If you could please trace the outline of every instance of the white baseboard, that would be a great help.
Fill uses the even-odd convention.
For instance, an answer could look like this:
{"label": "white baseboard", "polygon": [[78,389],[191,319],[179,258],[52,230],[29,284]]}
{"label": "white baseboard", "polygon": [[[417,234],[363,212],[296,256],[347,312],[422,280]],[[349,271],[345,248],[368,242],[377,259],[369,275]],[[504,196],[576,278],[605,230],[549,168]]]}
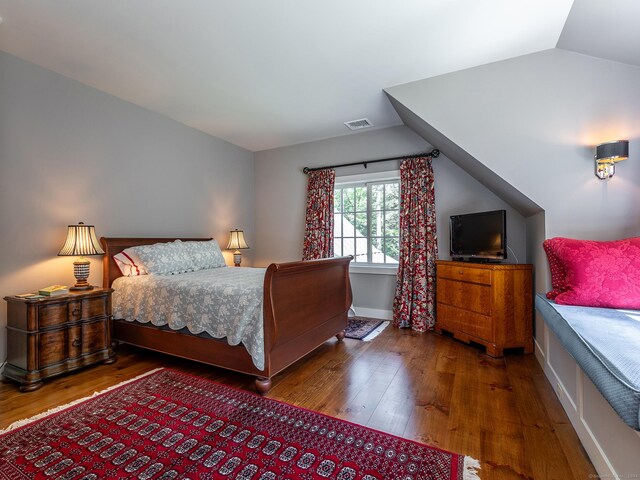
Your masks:
{"label": "white baseboard", "polygon": [[369,317],[387,320],[392,320],[393,316],[392,311],[390,310],[375,309],[363,307],[353,306],[357,316]]}

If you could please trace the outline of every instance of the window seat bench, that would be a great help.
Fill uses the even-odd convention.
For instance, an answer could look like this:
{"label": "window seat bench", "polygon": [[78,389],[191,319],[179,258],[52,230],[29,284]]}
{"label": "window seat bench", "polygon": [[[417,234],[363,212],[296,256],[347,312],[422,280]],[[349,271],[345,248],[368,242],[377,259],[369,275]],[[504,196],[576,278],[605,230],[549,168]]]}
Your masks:
{"label": "window seat bench", "polygon": [[535,301],[537,310],[544,318],[546,324],[554,333],[568,352],[624,422],[634,430],[640,430],[640,311],[560,305],[548,300],[544,295],[538,294]]}

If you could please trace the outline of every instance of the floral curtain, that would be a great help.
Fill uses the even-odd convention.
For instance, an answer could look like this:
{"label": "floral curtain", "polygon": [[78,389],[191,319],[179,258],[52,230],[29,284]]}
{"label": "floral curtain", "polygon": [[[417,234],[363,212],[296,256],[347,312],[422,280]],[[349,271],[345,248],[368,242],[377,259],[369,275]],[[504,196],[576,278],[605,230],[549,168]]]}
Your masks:
{"label": "floral curtain", "polygon": [[312,171],[308,173],[307,203],[303,255],[303,260],[308,260],[332,257],[333,253],[334,203],[335,170],[331,169]]}
{"label": "floral curtain", "polygon": [[401,176],[400,183],[400,256],[393,310],[393,325],[400,328],[410,328],[415,331],[422,332],[433,328],[435,321],[435,262],[437,258],[437,245],[434,182],[431,157],[404,159],[400,167]]}

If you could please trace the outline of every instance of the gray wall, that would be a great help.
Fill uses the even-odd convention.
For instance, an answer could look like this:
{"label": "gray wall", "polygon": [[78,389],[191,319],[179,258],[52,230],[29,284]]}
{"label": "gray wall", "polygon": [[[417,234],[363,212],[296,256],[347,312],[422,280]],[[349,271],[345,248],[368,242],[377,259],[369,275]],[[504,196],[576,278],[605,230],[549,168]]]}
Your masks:
{"label": "gray wall", "polygon": [[[389,94],[408,109],[545,210],[546,236],[563,236],[598,239],[610,239],[638,235],[640,222],[640,162],[637,155],[640,136],[638,113],[640,109],[640,68],[557,49],[554,49],[391,88]],[[593,157],[595,144],[620,138],[630,140],[630,160],[618,164],[616,176],[608,181],[600,181],[594,175]],[[544,262],[537,262],[538,271],[547,270]],[[456,159],[459,163],[464,166],[464,159]]]}
{"label": "gray wall", "polygon": [[[73,284],[72,257],[56,257],[65,239],[67,225],[80,221],[95,224],[98,236],[213,236],[224,246],[231,228],[245,229],[250,246],[256,239],[254,232],[253,157],[250,152],[18,59],[0,52],[0,241],[0,296],[29,292],[54,283]],[[0,309],[0,364],[5,358],[6,306]],[[90,283],[101,285],[101,257],[92,257]],[[246,252],[246,265],[250,264],[252,250]]]}
{"label": "gray wall", "polygon": [[[421,152],[430,150],[431,146],[408,128],[400,126],[255,153],[256,234],[258,239],[254,258],[257,265],[266,265],[271,262],[297,260],[301,258],[304,227],[306,189],[306,176],[301,172],[304,166],[317,166],[388,157]],[[436,213],[441,258],[448,258],[449,227],[448,219],[451,214],[486,210],[507,209],[509,245],[522,263],[526,257],[526,230],[524,218],[503,201],[488,190],[443,155],[433,161],[436,184]],[[380,274],[351,274],[355,306],[380,313],[391,311],[395,280],[395,276]],[[397,161],[370,165],[366,172],[398,169]],[[336,170],[338,175],[345,175],[365,172],[361,166]]]}

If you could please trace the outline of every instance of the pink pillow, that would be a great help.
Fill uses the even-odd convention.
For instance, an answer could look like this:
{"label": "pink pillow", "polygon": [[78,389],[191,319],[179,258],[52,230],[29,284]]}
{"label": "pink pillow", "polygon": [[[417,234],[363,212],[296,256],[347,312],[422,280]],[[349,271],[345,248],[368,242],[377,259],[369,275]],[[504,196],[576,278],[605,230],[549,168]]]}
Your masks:
{"label": "pink pillow", "polygon": [[552,239],[548,239],[543,242],[543,247],[547,256],[549,266],[551,275],[552,290],[546,293],[546,297],[549,299],[554,300],[558,295],[566,290],[565,276],[566,276],[564,268],[554,251],[554,245],[563,240],[562,238],[554,238]]}
{"label": "pink pillow", "polygon": [[554,238],[549,241],[549,247],[563,269],[565,274],[565,283],[562,291],[556,294],[555,301],[559,304],[613,308],[640,309],[640,236],[616,241],[600,241]]}

